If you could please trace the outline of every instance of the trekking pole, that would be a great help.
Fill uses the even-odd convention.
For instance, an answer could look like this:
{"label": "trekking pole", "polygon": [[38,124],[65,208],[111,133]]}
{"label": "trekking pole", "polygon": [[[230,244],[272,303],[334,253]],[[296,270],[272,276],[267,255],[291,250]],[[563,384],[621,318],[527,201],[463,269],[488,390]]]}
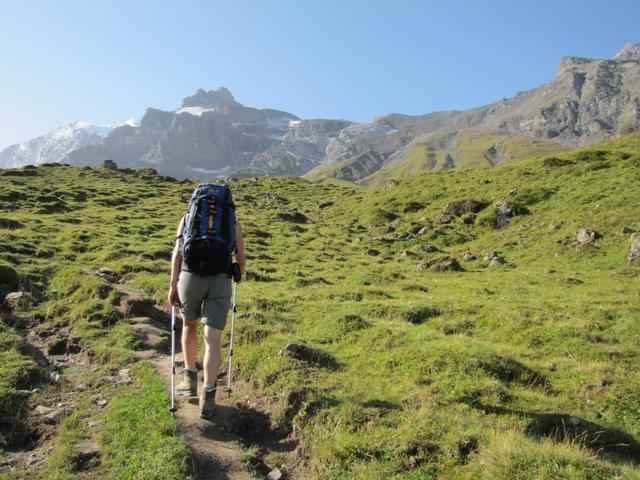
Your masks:
{"label": "trekking pole", "polygon": [[231,394],[232,364],[233,351],[234,339],[234,332],[235,322],[237,290],[237,282],[234,282],[233,293],[232,315],[231,326],[230,339],[230,343],[228,357],[228,371],[227,386],[226,391],[229,398]]}
{"label": "trekking pole", "polygon": [[172,305],[171,324],[171,396],[170,407],[169,411],[170,411],[173,417],[177,409],[175,406],[175,346],[175,333],[176,329],[175,316],[175,305]]}

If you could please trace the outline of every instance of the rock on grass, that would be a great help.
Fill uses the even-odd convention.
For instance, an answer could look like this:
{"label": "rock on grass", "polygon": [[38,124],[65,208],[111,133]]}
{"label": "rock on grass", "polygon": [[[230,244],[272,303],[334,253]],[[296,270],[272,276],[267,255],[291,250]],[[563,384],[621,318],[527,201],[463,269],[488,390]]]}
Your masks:
{"label": "rock on grass", "polygon": [[418,271],[424,271],[428,269],[438,272],[453,271],[464,271],[457,259],[448,257],[439,258],[417,264],[416,269]]}

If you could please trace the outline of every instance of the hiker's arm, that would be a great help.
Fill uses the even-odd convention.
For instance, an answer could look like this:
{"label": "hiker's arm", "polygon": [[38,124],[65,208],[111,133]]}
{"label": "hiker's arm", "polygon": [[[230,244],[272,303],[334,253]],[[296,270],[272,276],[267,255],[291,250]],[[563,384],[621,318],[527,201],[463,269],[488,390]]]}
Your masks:
{"label": "hiker's arm", "polygon": [[184,216],[180,222],[177,229],[175,242],[171,262],[171,270],[170,285],[168,299],[170,306],[175,303],[179,304],[180,303],[177,291],[177,285],[182,257],[181,247],[182,243],[182,239],[181,237],[184,225]]}
{"label": "hiker's arm", "polygon": [[236,239],[236,259],[239,265],[242,272],[244,272],[246,263],[245,250],[244,240],[241,226],[239,221],[236,221],[235,233]]}

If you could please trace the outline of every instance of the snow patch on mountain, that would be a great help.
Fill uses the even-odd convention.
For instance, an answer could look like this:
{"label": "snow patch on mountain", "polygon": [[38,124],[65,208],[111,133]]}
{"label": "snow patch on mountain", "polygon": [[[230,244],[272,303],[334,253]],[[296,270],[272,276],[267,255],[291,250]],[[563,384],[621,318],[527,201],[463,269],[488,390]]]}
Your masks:
{"label": "snow patch on mountain", "polygon": [[182,107],[182,108],[175,110],[174,113],[178,114],[185,113],[196,116],[200,117],[203,113],[216,110],[214,108],[196,107]]}
{"label": "snow patch on mountain", "polygon": [[0,168],[17,168],[27,165],[36,165],[44,163],[59,162],[70,152],[75,149],[84,146],[98,144],[114,129],[124,126],[137,127],[138,123],[132,117],[106,125],[97,125],[79,121],[60,127],[45,135],[35,138],[23,143],[12,145],[0,151]]}

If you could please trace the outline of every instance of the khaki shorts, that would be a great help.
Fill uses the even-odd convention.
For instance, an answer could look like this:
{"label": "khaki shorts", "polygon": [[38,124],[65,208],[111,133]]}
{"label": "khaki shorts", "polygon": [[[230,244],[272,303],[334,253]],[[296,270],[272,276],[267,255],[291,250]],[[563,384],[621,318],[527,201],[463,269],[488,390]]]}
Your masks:
{"label": "khaki shorts", "polygon": [[205,325],[220,330],[224,330],[231,302],[231,278],[226,274],[222,274],[202,276],[182,270],[179,275],[178,284],[178,292],[181,305],[181,311],[183,319],[190,320],[199,320]]}

